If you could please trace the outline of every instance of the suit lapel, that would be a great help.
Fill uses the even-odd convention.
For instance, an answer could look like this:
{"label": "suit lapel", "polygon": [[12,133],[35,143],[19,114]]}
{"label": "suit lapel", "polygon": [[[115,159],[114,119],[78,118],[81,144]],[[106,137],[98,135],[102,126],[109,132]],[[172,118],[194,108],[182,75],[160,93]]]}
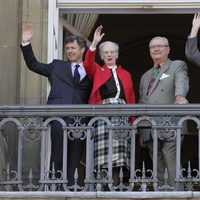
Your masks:
{"label": "suit lapel", "polygon": [[163,73],[165,73],[168,69],[170,65],[171,61],[172,60],[168,59],[161,69],[159,75],[158,74],[159,81]]}
{"label": "suit lapel", "polygon": [[67,61],[65,66],[66,70],[66,73],[71,81],[73,81],[73,76],[71,66],[71,62],[69,61]]}
{"label": "suit lapel", "polygon": [[71,62],[69,61],[64,61],[62,66],[60,66],[58,67],[57,76],[59,76],[60,79],[68,84],[70,84],[72,86],[74,85],[73,80],[72,72],[71,67]]}
{"label": "suit lapel", "polygon": [[[153,71],[153,69],[154,68],[150,69],[146,75],[146,79],[145,77],[146,81],[146,84],[145,82],[146,88],[145,86],[146,90],[145,88],[145,94],[147,94],[148,87],[150,82]],[[151,91],[150,91],[148,95],[149,97],[149,95]]]}
{"label": "suit lapel", "polygon": [[[158,84],[163,73],[166,72],[167,68],[168,69],[171,62],[169,59],[168,59],[166,63],[162,66],[158,75],[150,91],[149,92],[148,96],[150,96]],[[151,77],[153,69],[153,67],[149,78],[149,83],[151,78]]]}

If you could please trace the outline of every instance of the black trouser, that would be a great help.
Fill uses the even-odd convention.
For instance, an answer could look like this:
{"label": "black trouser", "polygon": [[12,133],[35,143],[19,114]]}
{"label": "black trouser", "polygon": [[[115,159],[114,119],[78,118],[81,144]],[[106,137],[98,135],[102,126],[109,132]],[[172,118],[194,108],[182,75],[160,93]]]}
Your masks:
{"label": "black trouser", "polygon": [[[64,171],[62,170],[63,160],[63,132],[61,124],[57,121],[53,121],[51,124],[51,154],[50,165],[50,169],[52,169],[52,165],[54,162],[54,165],[56,173],[56,178],[60,178],[61,173],[57,172],[59,170]],[[68,139],[68,164],[67,168],[68,168],[67,172],[68,176],[68,185],[73,185],[74,183],[74,173],[76,168],[78,168],[81,158],[82,154],[84,151],[84,147],[85,139],[84,141],[79,139],[71,140]]]}

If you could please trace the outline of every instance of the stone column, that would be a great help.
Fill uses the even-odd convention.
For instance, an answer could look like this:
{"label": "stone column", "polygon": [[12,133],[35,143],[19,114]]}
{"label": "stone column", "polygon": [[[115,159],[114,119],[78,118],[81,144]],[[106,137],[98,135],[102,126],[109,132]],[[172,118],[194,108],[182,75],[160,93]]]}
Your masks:
{"label": "stone column", "polygon": [[[47,28],[48,22],[48,0],[23,0],[22,9],[21,24],[29,23],[33,25],[34,35],[31,43],[36,57],[40,61],[46,63],[47,61],[47,42],[48,26]],[[19,100],[20,104],[46,104],[47,86],[47,79],[35,73],[30,71],[26,66],[23,58],[21,54],[21,58],[20,89],[20,93]]]}
{"label": "stone column", "polygon": [[[1,29],[0,44],[0,104],[15,104],[19,103],[19,97],[20,77],[19,54],[19,39],[18,41],[19,35],[19,29],[20,7],[20,0],[0,0],[0,25]],[[16,158],[16,146],[17,138],[15,129],[13,124],[7,123],[2,127],[0,134],[0,176],[2,176],[2,170],[6,168],[6,163],[13,158],[15,164]],[[6,141],[10,141],[7,149]],[[10,153],[8,157],[8,149],[10,149]]]}
{"label": "stone column", "polygon": [[18,102],[19,80],[20,67],[18,65],[18,57],[19,53],[18,44],[18,29],[19,23],[18,25],[19,13],[19,0],[1,0],[0,3],[0,25],[1,29],[0,44],[0,82],[1,80],[0,89],[0,104],[14,104]]}
{"label": "stone column", "polygon": [[[31,43],[32,43],[33,50],[37,59],[41,62],[47,63],[47,52],[48,16],[48,0],[23,0],[21,6],[21,14],[20,29],[21,31],[23,26],[26,22],[32,24],[34,32],[33,38]],[[46,104],[47,88],[47,78],[33,72],[31,72],[26,66],[22,54],[20,56],[20,81],[19,104],[30,104],[32,105],[37,104]],[[25,162],[23,164],[23,172],[26,178],[28,176],[29,170],[32,168],[34,175],[39,175],[40,165],[40,141],[30,142],[26,141],[28,142],[24,142],[24,153],[23,158]],[[21,41],[21,33],[20,35],[19,41]]]}

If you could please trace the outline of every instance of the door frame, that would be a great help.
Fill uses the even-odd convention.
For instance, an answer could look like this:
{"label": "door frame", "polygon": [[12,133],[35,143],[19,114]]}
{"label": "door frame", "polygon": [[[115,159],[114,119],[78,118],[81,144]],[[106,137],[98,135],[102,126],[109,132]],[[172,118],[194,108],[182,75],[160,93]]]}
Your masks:
{"label": "door frame", "polygon": [[49,63],[54,59],[62,59],[63,53],[62,54],[63,48],[63,28],[70,29],[70,32],[76,33],[76,30],[73,30],[73,27],[66,26],[66,23],[63,23],[62,13],[87,13],[110,14],[170,14],[188,14],[195,13],[199,12],[200,4],[200,0],[156,0],[124,0],[123,3],[119,0],[67,0],[49,0],[48,9],[48,57],[47,59]]}

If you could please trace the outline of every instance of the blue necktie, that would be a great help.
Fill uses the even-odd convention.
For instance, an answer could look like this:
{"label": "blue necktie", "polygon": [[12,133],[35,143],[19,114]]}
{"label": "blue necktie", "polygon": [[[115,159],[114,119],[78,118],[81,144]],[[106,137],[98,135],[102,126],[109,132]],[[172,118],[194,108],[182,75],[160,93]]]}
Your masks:
{"label": "blue necktie", "polygon": [[74,75],[73,79],[76,84],[78,84],[80,80],[80,75],[78,69],[80,66],[81,65],[75,65]]}

